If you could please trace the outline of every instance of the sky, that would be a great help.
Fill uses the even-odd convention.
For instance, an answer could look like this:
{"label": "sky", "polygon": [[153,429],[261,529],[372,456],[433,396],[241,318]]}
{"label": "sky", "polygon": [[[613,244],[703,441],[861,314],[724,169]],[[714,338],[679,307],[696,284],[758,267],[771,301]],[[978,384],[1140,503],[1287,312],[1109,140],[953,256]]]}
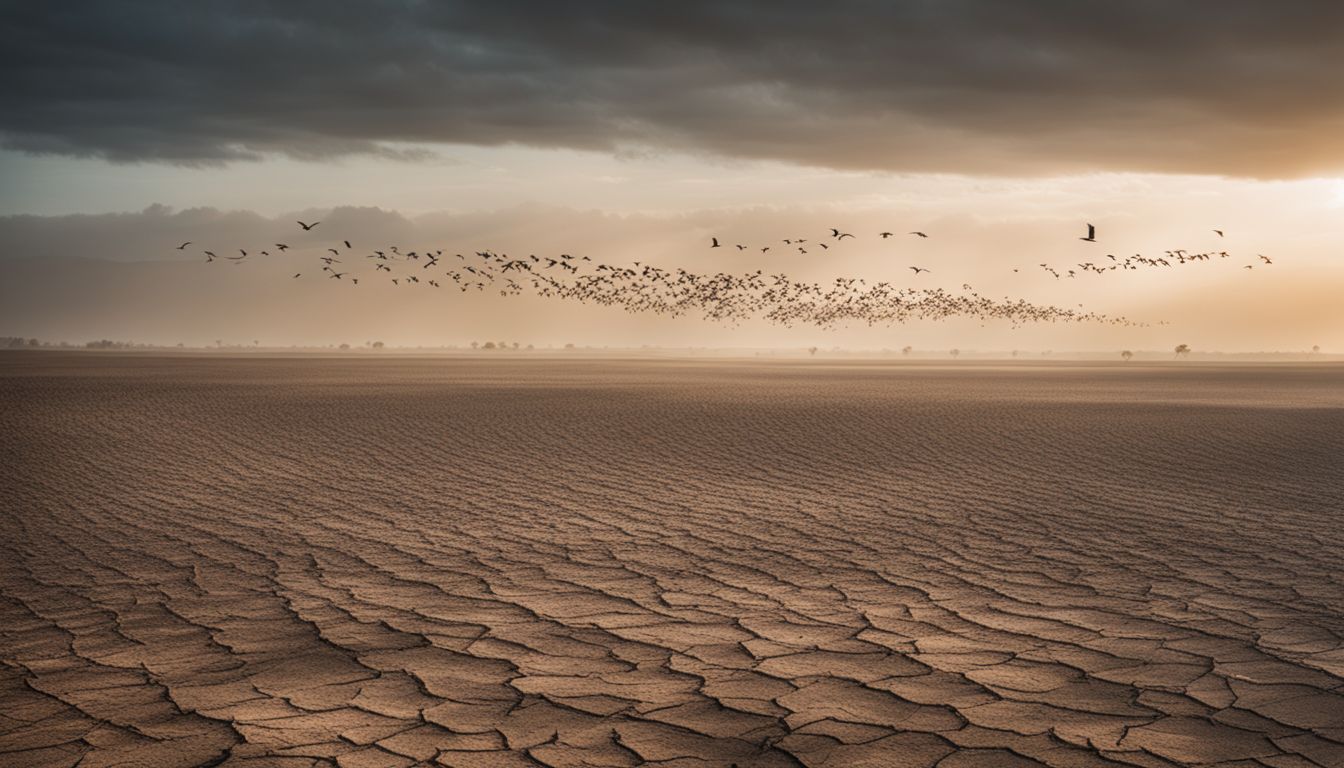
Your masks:
{"label": "sky", "polygon": [[[0,257],[11,278],[0,283],[0,335],[196,343],[229,342],[454,344],[495,337],[544,344],[1031,349],[1169,349],[1177,343],[1230,351],[1344,349],[1344,261],[1336,254],[1344,232],[1344,45],[1344,6],[1327,2],[906,2],[746,2],[6,3],[0,50]],[[706,271],[783,271],[807,280],[853,277],[953,290],[969,284],[984,294],[1127,316],[1146,325],[1128,328],[915,322],[902,327],[781,328],[757,321],[729,327],[695,318],[631,317],[620,311],[531,298],[416,294],[375,285],[358,295],[287,279],[310,253],[347,237],[363,248],[409,241],[456,251],[568,252]],[[1219,262],[1057,281],[1038,267],[1174,249],[1229,251]],[[294,239],[296,217],[323,218],[323,229],[282,259],[219,269],[172,247],[187,239],[225,249]],[[755,244],[826,236],[833,225],[857,237],[825,254],[708,252],[708,237]],[[1089,221],[1098,227],[1098,243],[1078,241]]]}

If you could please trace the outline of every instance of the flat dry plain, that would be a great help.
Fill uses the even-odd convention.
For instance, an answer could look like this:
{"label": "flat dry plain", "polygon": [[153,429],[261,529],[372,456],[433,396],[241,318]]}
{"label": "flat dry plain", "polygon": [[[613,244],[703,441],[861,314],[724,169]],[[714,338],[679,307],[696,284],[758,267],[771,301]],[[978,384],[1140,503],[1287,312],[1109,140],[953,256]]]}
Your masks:
{"label": "flat dry plain", "polygon": [[942,766],[1344,766],[1344,369],[1338,366],[1106,365],[1013,366],[580,360],[296,358],[19,353],[0,356],[0,487],[5,532],[0,547],[0,761],[4,766]]}

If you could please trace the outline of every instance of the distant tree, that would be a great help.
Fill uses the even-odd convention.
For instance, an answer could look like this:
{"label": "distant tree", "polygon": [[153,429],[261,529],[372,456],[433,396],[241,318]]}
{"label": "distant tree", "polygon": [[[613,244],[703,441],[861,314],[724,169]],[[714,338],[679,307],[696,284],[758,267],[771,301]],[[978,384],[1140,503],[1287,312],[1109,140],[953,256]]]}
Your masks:
{"label": "distant tree", "polygon": [[564,349],[568,350],[572,350],[575,349],[575,345],[572,343],[567,343],[564,345]]}
{"label": "distant tree", "polygon": [[952,348],[949,353],[954,359],[960,356],[960,350],[956,348]]}
{"label": "distant tree", "polygon": [[474,350],[478,349],[479,345],[479,343],[475,341],[472,341],[470,345],[473,350]]}
{"label": "distant tree", "polygon": [[1312,349],[1312,353],[1315,354],[1319,354],[1321,349],[1319,345],[1313,345]]}
{"label": "distant tree", "polygon": [[495,342],[488,341],[483,344],[481,349],[488,350],[492,350],[496,348]]}
{"label": "distant tree", "polygon": [[28,341],[28,347],[38,347],[42,344],[38,339],[34,338],[30,338]]}
{"label": "distant tree", "polygon": [[909,345],[905,345],[901,350],[902,354],[908,356],[913,352],[913,347]]}
{"label": "distant tree", "polygon": [[343,351],[347,351],[350,349],[350,345],[347,343],[343,343],[339,345],[339,349]]}
{"label": "distant tree", "polygon": [[534,350],[534,345],[529,343],[526,347],[526,351],[530,351]]}
{"label": "distant tree", "polygon": [[1178,357],[1187,356],[1190,352],[1190,347],[1186,344],[1179,344],[1175,349],[1175,355]]}
{"label": "distant tree", "polygon": [[373,349],[383,349],[385,345],[383,341],[374,341],[371,345]]}
{"label": "distant tree", "polygon": [[809,354],[815,356],[818,350],[818,347],[814,346],[812,346],[808,348],[808,350]]}
{"label": "distant tree", "polygon": [[520,344],[517,342],[513,342],[512,344],[512,348],[513,350],[517,350],[520,348]]}
{"label": "distant tree", "polygon": [[1129,350],[1125,350],[1121,352],[1121,357],[1126,361],[1131,360],[1133,356],[1133,352]]}

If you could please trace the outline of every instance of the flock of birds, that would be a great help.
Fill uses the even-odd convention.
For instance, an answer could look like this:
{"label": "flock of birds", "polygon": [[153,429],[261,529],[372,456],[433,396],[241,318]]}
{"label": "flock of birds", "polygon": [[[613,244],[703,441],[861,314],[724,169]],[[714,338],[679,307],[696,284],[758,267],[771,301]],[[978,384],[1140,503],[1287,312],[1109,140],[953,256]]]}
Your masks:
{"label": "flock of birds", "polygon": [[[983,296],[964,283],[960,294],[937,288],[914,288],[842,277],[828,283],[797,281],[782,273],[699,273],[680,268],[666,269],[637,261],[631,266],[596,263],[590,257],[567,254],[515,258],[489,250],[447,255],[440,249],[404,252],[396,245],[359,254],[348,238],[339,240],[345,248],[329,247],[315,260],[326,279],[358,285],[361,279],[384,277],[398,286],[497,292],[503,297],[524,294],[618,307],[633,313],[648,312],[678,317],[696,311],[707,319],[733,323],[756,316],[784,326],[807,325],[830,327],[846,323],[891,324],[914,320],[965,317],[1019,324],[1045,322],[1095,322],[1128,326],[1148,325],[1123,318],[1069,308]],[[1105,256],[1109,261],[1085,262],[1065,271],[1068,276],[1174,265],[1229,258],[1228,252],[1198,253],[1175,249],[1158,258]],[[803,254],[827,250],[856,235],[832,227],[828,238],[784,238],[778,242]],[[203,250],[207,262],[226,261],[239,264],[256,257],[272,255],[270,248],[253,252],[240,248],[236,257]],[[1096,243],[1096,228],[1089,223],[1083,241]],[[303,233],[310,232],[322,223],[297,221]],[[908,266],[914,277],[932,270],[924,266]],[[1039,266],[1058,279],[1062,273],[1044,262]],[[292,249],[288,243],[274,243],[277,254]],[[765,254],[779,243],[751,248]],[[913,230],[907,235],[926,240],[928,233]],[[711,238],[710,248],[725,248],[717,237]],[[886,230],[877,234],[883,241],[896,235]],[[731,247],[743,252],[750,247],[737,242]],[[186,241],[176,248],[185,251],[194,242]],[[1260,256],[1262,265],[1273,263],[1268,257]]]}

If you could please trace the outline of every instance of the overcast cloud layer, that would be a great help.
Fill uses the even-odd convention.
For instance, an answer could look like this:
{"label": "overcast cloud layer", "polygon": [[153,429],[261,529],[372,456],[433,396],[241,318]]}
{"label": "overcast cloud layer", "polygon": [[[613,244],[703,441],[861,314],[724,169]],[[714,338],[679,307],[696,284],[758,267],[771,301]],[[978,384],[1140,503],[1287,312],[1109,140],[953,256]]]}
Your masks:
{"label": "overcast cloud layer", "polygon": [[509,144],[622,151],[669,149],[845,168],[1036,175],[1089,170],[1140,170],[1276,177],[1326,174],[1344,168],[1344,4],[1333,2],[1011,2],[963,0],[912,2],[585,2],[182,3],[164,2],[5,3],[0,36],[0,142],[30,152],[206,164],[277,152],[303,157],[402,152],[409,143]]}

